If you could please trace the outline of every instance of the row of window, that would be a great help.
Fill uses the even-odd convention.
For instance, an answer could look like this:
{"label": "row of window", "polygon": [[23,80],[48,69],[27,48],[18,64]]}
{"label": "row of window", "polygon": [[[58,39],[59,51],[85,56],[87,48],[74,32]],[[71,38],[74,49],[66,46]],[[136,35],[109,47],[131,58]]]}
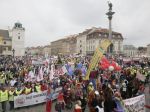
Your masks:
{"label": "row of window", "polygon": [[[108,37],[110,35],[106,34],[100,34],[102,33],[98,34],[98,36],[99,36],[102,37],[100,36]],[[113,34],[112,37],[116,37],[120,38],[121,36],[122,35],[117,35]],[[94,37],[96,35],[92,34],[91,33],[90,37]]]}
{"label": "row of window", "polygon": [[87,50],[90,51],[94,51],[95,50],[95,46],[87,46]]}
{"label": "row of window", "polygon": [[3,51],[7,51],[5,50],[11,51],[11,47],[3,47]]}

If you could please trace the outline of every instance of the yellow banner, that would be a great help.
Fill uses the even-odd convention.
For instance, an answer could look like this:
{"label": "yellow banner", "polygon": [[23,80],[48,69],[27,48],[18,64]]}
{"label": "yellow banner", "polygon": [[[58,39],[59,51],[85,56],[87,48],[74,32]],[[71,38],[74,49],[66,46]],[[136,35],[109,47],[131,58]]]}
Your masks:
{"label": "yellow banner", "polygon": [[111,42],[110,40],[106,39],[105,40],[104,39],[100,45],[99,45],[95,51],[90,63],[90,65],[88,69],[87,73],[85,77],[85,80],[89,80],[90,73],[96,66],[99,61],[100,60],[101,60],[105,51],[107,51],[107,48],[110,46]]}

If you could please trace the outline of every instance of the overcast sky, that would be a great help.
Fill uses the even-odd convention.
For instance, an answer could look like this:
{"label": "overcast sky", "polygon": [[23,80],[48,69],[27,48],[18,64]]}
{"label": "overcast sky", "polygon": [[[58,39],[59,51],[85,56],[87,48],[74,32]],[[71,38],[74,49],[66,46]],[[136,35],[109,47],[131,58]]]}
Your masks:
{"label": "overcast sky", "polygon": [[[14,23],[18,21],[22,23],[26,30],[25,43],[26,46],[31,46],[44,45],[48,44],[52,41],[62,38],[67,35],[76,34],[81,32],[88,28],[90,28],[94,26],[98,27],[107,28],[108,26],[108,22],[107,18],[105,14],[108,9],[107,0],[0,0],[0,29],[6,29],[8,26],[13,27]],[[133,44],[139,46],[146,45],[150,43],[150,15],[150,0],[110,0],[113,4],[113,10],[116,12],[113,18],[113,30],[122,33],[125,39],[124,44]]]}

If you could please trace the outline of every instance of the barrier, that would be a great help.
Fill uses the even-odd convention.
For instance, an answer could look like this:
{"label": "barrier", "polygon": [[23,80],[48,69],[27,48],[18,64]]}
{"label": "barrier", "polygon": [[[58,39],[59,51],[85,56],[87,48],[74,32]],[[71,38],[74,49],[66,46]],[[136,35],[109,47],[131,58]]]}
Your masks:
{"label": "barrier", "polygon": [[[14,108],[23,107],[33,105],[39,104],[47,101],[46,100],[47,91],[42,91],[44,92],[40,92],[36,93],[37,92],[33,93],[29,94],[30,95],[25,95],[15,96],[14,99]],[[52,100],[58,99],[57,98],[57,97],[59,93],[62,89],[63,88],[58,88],[54,91],[52,91],[53,93]]]}

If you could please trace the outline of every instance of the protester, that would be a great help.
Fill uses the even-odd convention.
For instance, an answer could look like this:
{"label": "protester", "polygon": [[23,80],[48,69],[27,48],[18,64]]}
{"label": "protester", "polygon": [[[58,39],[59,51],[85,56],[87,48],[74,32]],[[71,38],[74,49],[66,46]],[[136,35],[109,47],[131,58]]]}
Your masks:
{"label": "protester", "polygon": [[52,109],[52,99],[53,95],[52,90],[50,86],[51,85],[49,85],[46,97],[47,97],[46,101],[47,99],[46,104],[46,112],[53,112],[51,111]]}
{"label": "protester", "polygon": [[9,98],[10,110],[13,110],[14,108],[14,89],[15,88],[11,87],[8,93],[9,93]]}
{"label": "protester", "polygon": [[8,99],[8,92],[6,88],[2,86],[0,92],[0,101],[2,105],[2,112],[6,112],[6,106]]}
{"label": "protester", "polygon": [[[131,63],[127,64],[121,61],[122,67],[118,65],[117,61],[114,59],[110,59],[105,57],[99,62],[100,64],[95,67],[91,72],[88,80],[84,80],[84,76],[86,75],[86,71],[88,68],[89,60],[85,57],[75,57],[76,59],[66,56],[62,62],[61,57],[59,57],[59,61],[56,59],[49,59],[49,63],[46,64],[42,63],[28,63],[27,58],[29,61],[28,57],[24,58],[16,58],[12,60],[12,58],[7,58],[5,57],[0,59],[0,86],[2,87],[0,90],[0,97],[2,97],[1,101],[3,105],[3,111],[5,111],[5,102],[9,101],[11,111],[14,107],[14,97],[17,97],[21,95],[29,95],[33,93],[47,92],[46,111],[50,112],[52,107],[51,108],[53,98],[52,94],[56,92],[59,87],[61,90],[57,92],[60,93],[56,97],[58,103],[57,107],[61,106],[60,110],[56,111],[60,112],[66,108],[71,109],[74,101],[79,102],[75,106],[75,112],[78,110],[79,111],[85,112],[88,107],[91,112],[97,112],[104,109],[104,112],[108,112],[120,110],[123,111],[124,107],[122,100],[140,95],[144,93],[145,84],[149,82],[145,79],[149,78],[150,69],[149,65],[144,65],[139,62],[130,64]],[[3,89],[5,85],[6,89]],[[57,61],[60,63],[58,65]],[[2,94],[4,96],[4,100],[3,98]]]}

